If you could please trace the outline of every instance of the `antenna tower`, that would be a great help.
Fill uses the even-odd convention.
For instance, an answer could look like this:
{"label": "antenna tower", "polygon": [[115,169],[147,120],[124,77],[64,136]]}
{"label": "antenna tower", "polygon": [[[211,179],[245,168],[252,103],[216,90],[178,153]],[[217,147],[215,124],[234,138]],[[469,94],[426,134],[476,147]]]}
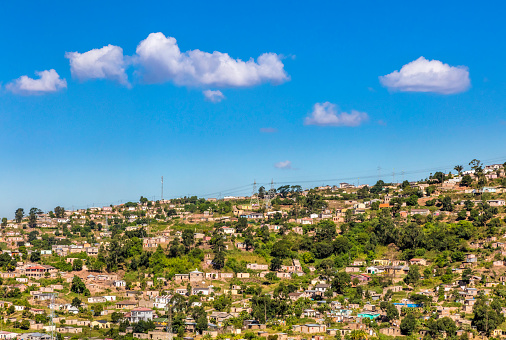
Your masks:
{"label": "antenna tower", "polygon": [[257,208],[260,206],[258,196],[256,184],[256,180],[255,180],[253,185],[252,196],[251,194],[250,204],[252,209]]}

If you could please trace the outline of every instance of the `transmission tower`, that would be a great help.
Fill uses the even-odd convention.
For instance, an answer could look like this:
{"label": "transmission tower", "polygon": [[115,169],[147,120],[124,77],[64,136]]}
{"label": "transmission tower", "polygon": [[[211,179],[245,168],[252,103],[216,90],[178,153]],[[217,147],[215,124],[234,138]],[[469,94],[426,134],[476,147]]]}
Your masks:
{"label": "transmission tower", "polygon": [[54,311],[55,303],[54,296],[55,298],[55,293],[52,293],[51,297],[50,314],[50,322],[51,336],[51,340],[54,340],[54,333],[55,327],[53,317],[54,319]]}
{"label": "transmission tower", "polygon": [[[173,336],[172,329],[172,307],[169,300],[168,306],[168,310],[167,321],[166,331],[168,334],[168,340],[172,340],[172,334]],[[166,308],[166,315],[167,313],[167,306]]]}
{"label": "transmission tower", "polygon": [[251,194],[250,204],[252,209],[257,208],[259,208],[260,204],[259,203],[258,195],[256,185],[256,180],[255,180],[253,185],[252,196]]}
{"label": "transmission tower", "polygon": [[271,186],[264,198],[264,205],[266,209],[267,210],[271,208],[271,201],[274,197],[275,195],[275,190],[273,184],[273,180],[271,180]]}

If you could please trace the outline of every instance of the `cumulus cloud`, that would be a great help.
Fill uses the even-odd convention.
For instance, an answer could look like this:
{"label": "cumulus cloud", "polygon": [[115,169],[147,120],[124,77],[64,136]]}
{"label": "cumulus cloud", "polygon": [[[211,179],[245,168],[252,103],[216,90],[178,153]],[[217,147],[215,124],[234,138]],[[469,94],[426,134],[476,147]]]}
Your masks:
{"label": "cumulus cloud", "polygon": [[207,100],[211,102],[216,103],[221,102],[225,97],[221,91],[217,90],[204,90],[203,93],[206,99]]}
{"label": "cumulus cloud", "polygon": [[108,45],[98,49],[93,49],[85,53],[73,52],[67,52],[65,56],[70,62],[72,76],[82,81],[93,79],[106,79],[114,81],[126,86],[129,86],[128,77],[125,71],[127,64],[121,47],[112,45]]}
{"label": "cumulus cloud", "polygon": [[276,133],[278,130],[276,128],[268,127],[266,128],[260,128],[260,132],[265,133]]}
{"label": "cumulus cloud", "polygon": [[279,169],[292,169],[291,162],[292,161],[287,160],[286,161],[282,161],[274,164],[275,167]]}
{"label": "cumulus cloud", "polygon": [[34,73],[40,78],[34,79],[24,75],[17,79],[7,84],[6,87],[7,90],[17,94],[41,94],[55,92],[61,89],[67,88],[67,83],[65,79],[61,79],[57,72],[53,69],[52,69]]}
{"label": "cumulus cloud", "polygon": [[175,38],[166,36],[160,32],[150,34],[145,40],[141,41],[136,50],[135,62],[139,67],[138,74],[145,83],[155,83],[172,82],[177,85],[186,86],[240,87],[247,87],[267,83],[279,84],[289,80],[280,56],[274,53],[265,53],[259,56],[256,61],[252,58],[246,61],[232,58],[226,53],[216,51],[212,53],[205,52],[198,50],[180,51]]}
{"label": "cumulus cloud", "polygon": [[354,110],[349,113],[343,112],[339,113],[336,105],[329,102],[325,102],[323,103],[316,103],[313,108],[313,110],[308,117],[305,118],[304,124],[307,125],[332,126],[351,126],[353,127],[358,126],[370,119],[367,113]]}
{"label": "cumulus cloud", "polygon": [[438,60],[427,60],[423,56],[403,66],[400,71],[395,71],[387,75],[379,77],[381,84],[389,89],[407,92],[431,92],[443,94],[452,94],[466,91],[470,86],[469,72],[467,67],[463,66],[452,66],[445,64]]}

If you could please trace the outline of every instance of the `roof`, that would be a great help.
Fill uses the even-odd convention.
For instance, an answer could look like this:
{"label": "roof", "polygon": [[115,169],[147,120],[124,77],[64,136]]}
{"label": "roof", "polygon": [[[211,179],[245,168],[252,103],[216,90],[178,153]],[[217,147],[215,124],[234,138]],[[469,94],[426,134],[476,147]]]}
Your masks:
{"label": "roof", "polygon": [[127,301],[120,301],[115,304],[128,304],[132,305],[132,304],[136,305],[138,303],[134,301],[125,300]]}

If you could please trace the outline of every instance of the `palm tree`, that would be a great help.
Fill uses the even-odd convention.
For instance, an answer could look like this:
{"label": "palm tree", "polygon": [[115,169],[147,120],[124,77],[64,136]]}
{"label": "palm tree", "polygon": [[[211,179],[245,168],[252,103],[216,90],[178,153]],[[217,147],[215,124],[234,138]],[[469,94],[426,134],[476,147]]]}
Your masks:
{"label": "palm tree", "polygon": [[463,169],[463,166],[462,165],[458,165],[453,168],[458,172],[459,177],[460,176]]}

